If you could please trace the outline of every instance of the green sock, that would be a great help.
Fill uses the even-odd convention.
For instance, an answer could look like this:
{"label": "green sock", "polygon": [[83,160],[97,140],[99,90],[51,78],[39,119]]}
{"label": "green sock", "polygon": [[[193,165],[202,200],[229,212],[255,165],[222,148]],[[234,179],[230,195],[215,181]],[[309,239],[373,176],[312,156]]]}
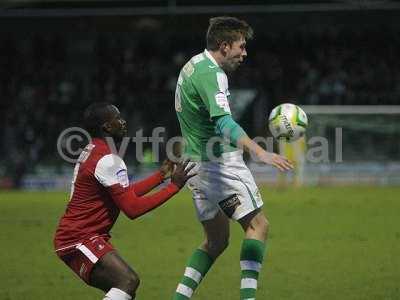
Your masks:
{"label": "green sock", "polygon": [[255,300],[255,298],[259,273],[261,269],[265,251],[265,243],[258,240],[252,239],[244,239],[242,245],[240,258],[241,272],[241,280],[240,299],[243,300],[247,299],[250,300]]}
{"label": "green sock", "polygon": [[202,279],[206,274],[211,267],[214,261],[206,252],[200,249],[196,249],[190,258],[187,264],[184,275],[179,283],[175,293],[172,300],[183,300],[190,299],[193,293],[199,284]]}

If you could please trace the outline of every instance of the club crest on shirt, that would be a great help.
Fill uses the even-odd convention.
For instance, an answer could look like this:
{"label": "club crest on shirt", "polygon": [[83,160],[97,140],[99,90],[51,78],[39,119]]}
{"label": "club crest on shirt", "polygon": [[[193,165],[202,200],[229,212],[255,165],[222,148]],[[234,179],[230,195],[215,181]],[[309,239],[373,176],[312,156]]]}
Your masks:
{"label": "club crest on shirt", "polygon": [[121,169],[116,173],[118,182],[122,187],[126,187],[129,186],[129,181],[127,171],[126,169]]}

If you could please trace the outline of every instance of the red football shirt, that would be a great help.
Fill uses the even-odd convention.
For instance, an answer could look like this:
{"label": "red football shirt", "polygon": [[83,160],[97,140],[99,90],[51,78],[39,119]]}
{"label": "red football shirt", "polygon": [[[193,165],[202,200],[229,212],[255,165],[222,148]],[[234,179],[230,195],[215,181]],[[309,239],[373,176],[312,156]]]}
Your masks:
{"label": "red football shirt", "polygon": [[135,218],[162,204],[180,190],[173,182],[160,191],[149,196],[142,196],[163,181],[161,173],[157,172],[143,181],[133,184],[129,184],[126,165],[120,157],[112,153],[104,139],[94,138],[92,143],[86,146],[79,158],[74,170],[70,199],[65,212],[60,221],[54,239],[55,250],[63,250],[77,245],[82,241],[95,236],[109,236],[109,232],[116,220],[121,209],[129,218]]}

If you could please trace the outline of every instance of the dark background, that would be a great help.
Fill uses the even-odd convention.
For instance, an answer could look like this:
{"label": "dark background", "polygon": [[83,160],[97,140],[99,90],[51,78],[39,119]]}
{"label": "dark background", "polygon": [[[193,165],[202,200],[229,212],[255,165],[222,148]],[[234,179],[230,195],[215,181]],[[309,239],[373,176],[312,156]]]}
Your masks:
{"label": "dark background", "polygon": [[266,135],[265,122],[269,111],[279,103],[290,102],[305,105],[399,105],[400,87],[400,16],[396,1],[324,1],[269,1],[267,6],[264,1],[68,1],[61,2],[7,1],[2,3],[0,14],[0,159],[0,177],[11,179],[16,187],[25,174],[36,173],[46,167],[61,169],[64,164],[57,155],[56,140],[61,131],[67,127],[79,125],[83,109],[94,101],[107,101],[117,105],[129,123],[130,133],[142,128],[146,136],[155,126],[167,127],[167,136],[180,135],[173,106],[175,85],[180,68],[192,56],[204,50],[208,19],[212,16],[230,14],[244,19],[254,27],[255,39],[248,44],[248,58],[246,64],[230,78],[230,89],[255,89],[257,97],[238,120],[251,135]]}

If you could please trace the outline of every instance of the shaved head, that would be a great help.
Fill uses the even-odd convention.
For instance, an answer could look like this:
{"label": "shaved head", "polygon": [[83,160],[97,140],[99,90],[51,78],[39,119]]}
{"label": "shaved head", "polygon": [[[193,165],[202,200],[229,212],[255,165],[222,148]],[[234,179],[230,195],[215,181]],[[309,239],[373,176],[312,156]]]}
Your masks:
{"label": "shaved head", "polygon": [[105,102],[100,102],[98,103],[93,103],[85,110],[84,115],[84,127],[89,133],[92,137],[100,137],[103,135],[103,131],[102,127],[105,123],[109,121],[111,116],[111,113],[114,109],[119,110],[115,106]]}

